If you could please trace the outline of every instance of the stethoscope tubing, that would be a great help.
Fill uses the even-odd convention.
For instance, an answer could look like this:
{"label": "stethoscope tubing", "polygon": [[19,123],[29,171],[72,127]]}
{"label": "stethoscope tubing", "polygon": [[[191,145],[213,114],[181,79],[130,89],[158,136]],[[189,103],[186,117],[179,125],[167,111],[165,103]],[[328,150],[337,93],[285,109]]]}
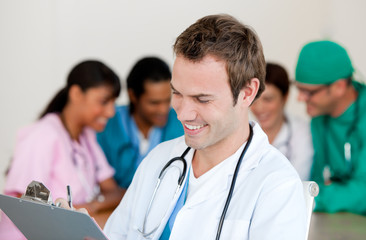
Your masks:
{"label": "stethoscope tubing", "polygon": [[157,191],[164,176],[166,171],[171,165],[173,163],[176,161],[181,161],[183,164],[183,170],[180,175],[178,179],[178,183],[177,188],[175,192],[175,194],[177,194],[179,189],[180,189],[185,178],[187,170],[187,164],[184,158],[191,148],[187,147],[180,157],[176,157],[172,159],[166,163],[160,172],[158,178],[157,183],[154,189],[152,197],[149,203],[148,208],[145,215],[142,231],[140,229],[139,231],[143,236],[144,237],[148,237],[154,233],[157,229],[159,226],[147,233],[145,232],[145,228],[147,217],[150,212],[152,205],[153,202],[156,196]]}
{"label": "stethoscope tubing", "polygon": [[184,158],[191,148],[189,147],[186,148],[186,149],[180,157],[175,157],[168,162],[163,168],[160,173],[158,178],[161,179],[165,171],[173,162],[177,161],[181,161],[183,164],[183,171],[181,175],[178,180],[178,185],[181,186],[183,182],[186,175],[187,169],[187,164]]}
{"label": "stethoscope tubing", "polygon": [[215,240],[219,240],[220,238],[221,233],[225,218],[230,202],[232,198],[233,191],[235,186],[237,177],[242,161],[243,157],[244,157],[247,150],[248,149],[253,137],[253,130],[251,125],[249,125],[250,131],[249,135],[248,140],[240,156],[235,169],[232,181],[230,188],[225,204],[219,223]]}

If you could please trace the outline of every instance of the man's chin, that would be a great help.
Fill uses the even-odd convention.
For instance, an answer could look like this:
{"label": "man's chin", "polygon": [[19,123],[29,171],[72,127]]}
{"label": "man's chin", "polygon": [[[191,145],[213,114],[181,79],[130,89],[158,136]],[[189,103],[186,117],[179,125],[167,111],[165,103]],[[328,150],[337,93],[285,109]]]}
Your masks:
{"label": "man's chin", "polygon": [[106,126],[105,124],[101,124],[97,123],[99,124],[95,124],[91,126],[88,127],[92,128],[94,131],[98,132],[100,132],[104,131],[104,130]]}
{"label": "man's chin", "polygon": [[311,108],[307,108],[307,114],[312,118],[316,117],[321,115],[321,113],[318,113],[320,112],[315,110],[317,109]]}
{"label": "man's chin", "polygon": [[164,127],[166,125],[167,121],[168,120],[161,120],[157,121],[154,121],[153,124],[155,127]]}

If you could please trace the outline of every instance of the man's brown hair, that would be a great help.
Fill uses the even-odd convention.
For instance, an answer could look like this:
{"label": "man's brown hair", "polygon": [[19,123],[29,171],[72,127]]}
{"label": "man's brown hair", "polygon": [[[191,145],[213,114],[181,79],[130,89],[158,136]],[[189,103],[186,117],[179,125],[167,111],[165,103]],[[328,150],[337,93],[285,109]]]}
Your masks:
{"label": "man's brown hair", "polygon": [[181,56],[191,61],[196,62],[201,61],[206,55],[211,55],[221,60],[225,61],[235,106],[240,90],[247,86],[251,79],[258,78],[260,82],[260,86],[256,97],[257,99],[264,90],[265,68],[266,66],[261,43],[255,32],[247,26],[242,24],[232,16],[226,15],[209,15],[198,20],[179,35],[173,47],[174,52],[177,56]]}

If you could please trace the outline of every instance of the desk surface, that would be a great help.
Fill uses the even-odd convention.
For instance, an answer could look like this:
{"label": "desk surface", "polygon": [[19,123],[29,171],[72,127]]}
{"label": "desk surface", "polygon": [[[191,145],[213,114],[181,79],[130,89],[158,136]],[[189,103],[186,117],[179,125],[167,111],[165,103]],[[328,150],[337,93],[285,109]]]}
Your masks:
{"label": "desk surface", "polygon": [[312,216],[308,240],[362,240],[366,239],[366,217],[350,213],[339,213],[333,214],[321,213],[315,212]]}

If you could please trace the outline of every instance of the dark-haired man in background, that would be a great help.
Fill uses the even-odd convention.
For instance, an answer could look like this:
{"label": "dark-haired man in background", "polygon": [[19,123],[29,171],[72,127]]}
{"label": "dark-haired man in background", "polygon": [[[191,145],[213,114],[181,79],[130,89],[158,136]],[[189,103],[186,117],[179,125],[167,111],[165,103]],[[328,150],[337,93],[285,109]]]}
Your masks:
{"label": "dark-haired man in background", "polygon": [[170,84],[171,76],[171,72],[168,65],[162,60],[156,57],[146,57],[141,59],[134,65],[127,78],[127,86],[130,102],[129,106],[117,106],[115,116],[109,120],[104,131],[97,135],[98,141],[102,148],[111,166],[116,170],[115,177],[116,181],[121,187],[127,189],[138,166],[147,153],[157,145],[162,142],[183,135],[183,129],[181,124],[177,119],[176,113],[170,108],[171,93]]}

